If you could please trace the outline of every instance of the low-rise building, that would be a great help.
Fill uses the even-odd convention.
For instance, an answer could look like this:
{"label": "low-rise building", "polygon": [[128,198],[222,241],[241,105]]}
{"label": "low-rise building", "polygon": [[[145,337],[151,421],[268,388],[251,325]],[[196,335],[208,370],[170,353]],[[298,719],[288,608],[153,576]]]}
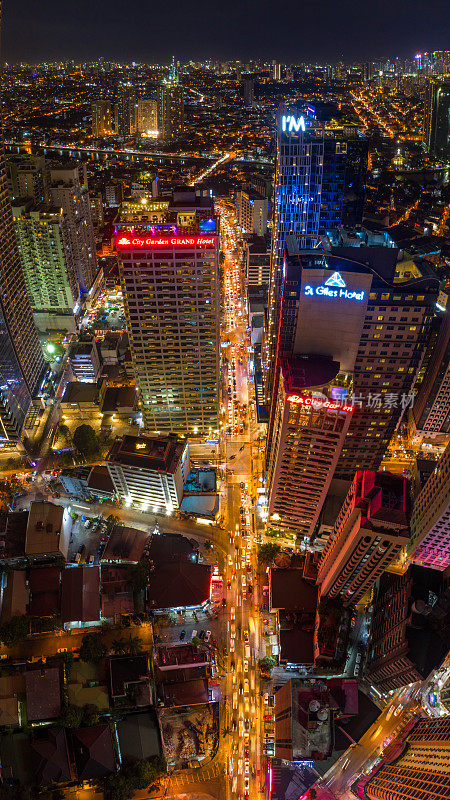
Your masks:
{"label": "low-rise building", "polygon": [[40,667],[32,669],[28,669],[25,674],[25,684],[28,722],[40,722],[55,719],[60,715],[61,709],[61,667],[59,666]]}
{"label": "low-rise building", "polygon": [[115,525],[112,529],[109,535],[108,540],[102,554],[101,560],[102,564],[114,563],[117,564],[137,564],[142,557],[147,544],[149,534],[142,530],[126,526]]}
{"label": "low-rise building", "polygon": [[33,501],[30,506],[26,532],[25,553],[29,560],[44,560],[61,557],[67,561],[69,542],[72,528],[72,518],[68,509],[49,502],[43,502]]}
{"label": "low-rise building", "polygon": [[155,512],[162,509],[169,513],[179,508],[183,494],[183,488],[190,471],[190,465],[188,443],[173,433],[166,436],[145,436],[139,437],[127,435],[116,439],[107,457],[106,463],[113,483],[116,495],[127,504],[146,510],[152,507]]}
{"label": "low-rise building", "polygon": [[95,383],[99,376],[101,369],[100,357],[98,347],[96,342],[93,340],[90,342],[75,342],[70,345],[69,352],[69,361],[74,375],[78,381],[91,383]]}
{"label": "low-rise building", "polygon": [[61,410],[63,414],[89,415],[98,410],[97,399],[98,392],[96,383],[89,383],[74,381],[67,384],[60,406]]}
{"label": "low-rise building", "polygon": [[81,627],[100,623],[100,574],[98,566],[84,566],[69,567],[64,570],[62,576],[61,618],[65,628]]}

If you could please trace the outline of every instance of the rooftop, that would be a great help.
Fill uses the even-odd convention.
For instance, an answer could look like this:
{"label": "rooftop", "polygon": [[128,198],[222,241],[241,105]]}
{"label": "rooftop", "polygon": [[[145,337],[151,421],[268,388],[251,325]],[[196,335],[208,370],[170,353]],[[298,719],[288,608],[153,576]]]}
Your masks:
{"label": "rooftop", "polygon": [[47,786],[54,783],[65,782],[70,781],[72,777],[70,767],[66,733],[64,729],[56,728],[48,728],[46,731],[31,741],[31,756],[35,778],[39,786]]}
{"label": "rooftop", "polygon": [[64,539],[65,517],[68,518],[68,512],[62,507],[49,502],[41,502],[33,501],[30,506],[26,535],[25,552],[28,555],[35,555],[52,554],[61,552],[63,555],[67,555],[67,548],[65,548]]}
{"label": "rooftop", "polygon": [[63,397],[61,401],[63,403],[75,404],[78,403],[93,403],[97,398],[97,393],[98,391],[96,383],[91,383],[72,381],[67,384]]}
{"label": "rooftop", "polygon": [[175,561],[160,563],[150,575],[147,593],[147,605],[150,610],[161,610],[170,608],[191,607],[199,606],[210,598],[211,566],[179,559]]}
{"label": "rooftop", "polygon": [[61,675],[59,666],[53,667],[43,667],[35,669],[28,669],[25,674],[27,713],[28,720],[32,722],[54,719],[59,716],[61,708]]}
{"label": "rooftop", "polygon": [[110,475],[106,466],[102,465],[95,465],[90,472],[87,484],[89,489],[96,491],[114,493],[114,487]]}
{"label": "rooftop", "polygon": [[330,383],[338,374],[340,370],[340,364],[329,357],[313,355],[315,356],[295,356],[282,359],[282,368],[285,385],[286,395],[293,391],[318,388],[322,387]]}
{"label": "rooftop", "polygon": [[302,569],[296,568],[271,568],[269,571],[269,592],[272,609],[282,609],[306,613],[315,614],[316,612],[318,593],[318,587],[309,581],[305,580],[302,576]]}
{"label": "rooftop", "polygon": [[116,763],[113,742],[110,728],[107,724],[81,728],[72,732],[72,744],[77,772],[79,781],[98,780],[116,771]]}
{"label": "rooftop", "polygon": [[160,668],[179,668],[184,665],[192,665],[209,663],[211,661],[209,652],[206,647],[201,647],[188,643],[184,644],[166,645],[158,646],[156,652],[156,659],[157,663]]}
{"label": "rooftop", "polygon": [[100,596],[99,592],[100,582],[99,566],[83,566],[66,568],[62,575],[62,587],[61,618],[63,623],[72,622],[91,622],[100,620]]}
{"label": "rooftop", "polygon": [[188,443],[173,433],[166,436],[145,436],[139,437],[128,435],[117,438],[113,444],[107,457],[107,461],[111,463],[117,463],[149,470],[172,473],[176,470]]}
{"label": "rooftop", "polygon": [[115,525],[111,531],[105,548],[102,555],[101,561],[106,562],[111,561],[137,563],[141,558],[143,554],[149,534],[144,531],[130,527]]}
{"label": "rooftop", "polygon": [[161,746],[157,721],[153,711],[146,711],[141,713],[131,714],[121,718],[117,723],[117,733],[121,755],[124,762],[128,763],[155,757],[161,755]]}

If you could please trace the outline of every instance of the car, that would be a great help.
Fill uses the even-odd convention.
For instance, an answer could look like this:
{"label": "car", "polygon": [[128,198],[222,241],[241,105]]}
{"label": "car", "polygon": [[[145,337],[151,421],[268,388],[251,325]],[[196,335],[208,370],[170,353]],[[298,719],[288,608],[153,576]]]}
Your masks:
{"label": "car", "polygon": [[247,678],[245,678],[244,681],[244,694],[248,694],[249,692],[249,682]]}
{"label": "car", "polygon": [[186,631],[184,630],[182,630],[179,637],[180,641],[183,641],[186,635]]}
{"label": "car", "polygon": [[244,629],[243,636],[245,642],[249,642],[249,633],[247,629]]}
{"label": "car", "polygon": [[211,631],[209,630],[208,629],[205,633],[204,637],[203,637],[205,642],[209,642],[209,641],[211,637]]}
{"label": "car", "polygon": [[191,640],[192,640],[198,636],[198,632],[195,628],[192,632],[191,636]]}
{"label": "car", "polygon": [[89,565],[93,565],[94,563],[94,554],[91,554],[89,558]]}
{"label": "car", "polygon": [[248,672],[249,667],[249,663],[247,659],[244,659],[243,664],[243,670],[244,672]]}
{"label": "car", "polygon": [[231,621],[235,619],[235,608],[232,606],[230,610]]}
{"label": "car", "polygon": [[233,638],[230,642],[230,653],[234,653],[235,651],[235,641]]}
{"label": "car", "polygon": [[57,652],[60,653],[64,653],[68,652],[68,649],[66,648],[58,648]]}

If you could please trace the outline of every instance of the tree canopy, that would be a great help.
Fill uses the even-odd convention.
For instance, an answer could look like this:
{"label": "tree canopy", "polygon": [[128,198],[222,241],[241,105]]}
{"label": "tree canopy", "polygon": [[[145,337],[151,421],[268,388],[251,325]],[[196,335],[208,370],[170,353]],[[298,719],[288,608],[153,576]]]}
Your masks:
{"label": "tree canopy", "polygon": [[85,635],[83,638],[79,653],[79,656],[81,660],[92,663],[98,663],[104,656],[106,652],[106,649],[103,643],[101,633],[91,633]]}
{"label": "tree canopy", "polygon": [[260,546],[258,550],[258,559],[259,563],[266,564],[270,563],[281,550],[280,545],[273,543],[265,543]]}
{"label": "tree canopy", "polygon": [[89,456],[92,455],[98,451],[98,440],[94,429],[90,425],[82,424],[76,428],[73,437],[73,441],[78,450],[85,456]]}

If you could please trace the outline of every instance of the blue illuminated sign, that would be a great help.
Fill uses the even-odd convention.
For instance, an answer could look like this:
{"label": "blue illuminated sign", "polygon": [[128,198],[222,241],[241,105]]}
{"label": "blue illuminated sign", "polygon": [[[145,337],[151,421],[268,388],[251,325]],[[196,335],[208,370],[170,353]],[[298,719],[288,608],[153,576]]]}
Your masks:
{"label": "blue illuminated sign", "polygon": [[300,130],[304,132],[305,130],[305,120],[303,116],[297,117],[290,115],[283,115],[281,118],[281,128],[283,132],[293,132],[298,133]]}
{"label": "blue illuminated sign", "polygon": [[303,294],[306,296],[322,296],[334,299],[345,299],[350,300],[363,301],[365,296],[365,291],[351,291],[346,288],[346,284],[340,273],[335,272],[326,280],[324,285],[313,287],[309,285],[305,285],[303,289]]}

